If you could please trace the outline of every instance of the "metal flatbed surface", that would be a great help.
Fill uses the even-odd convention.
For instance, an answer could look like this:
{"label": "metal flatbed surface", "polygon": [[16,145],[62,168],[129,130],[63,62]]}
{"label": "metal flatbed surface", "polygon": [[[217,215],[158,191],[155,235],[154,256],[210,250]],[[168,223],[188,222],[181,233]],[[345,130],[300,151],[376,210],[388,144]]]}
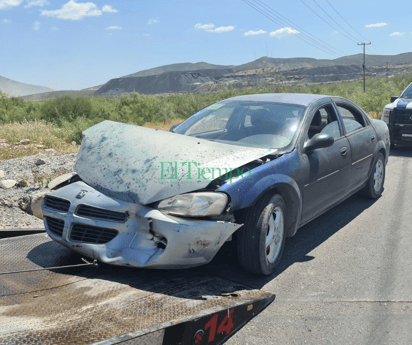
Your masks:
{"label": "metal flatbed surface", "polygon": [[[84,263],[79,255],[53,241],[45,234],[0,239],[0,275],[0,344],[89,344],[93,343],[110,344],[165,344],[163,337],[168,328],[191,321],[195,322],[203,317],[225,310],[244,306],[244,313],[250,313],[249,319],[273,300],[274,295],[258,290],[254,290],[230,281],[207,274],[195,269],[174,271],[147,270],[125,267],[101,265],[97,268],[92,266],[23,272],[23,271]],[[227,320],[222,322],[222,329],[228,331]]]}

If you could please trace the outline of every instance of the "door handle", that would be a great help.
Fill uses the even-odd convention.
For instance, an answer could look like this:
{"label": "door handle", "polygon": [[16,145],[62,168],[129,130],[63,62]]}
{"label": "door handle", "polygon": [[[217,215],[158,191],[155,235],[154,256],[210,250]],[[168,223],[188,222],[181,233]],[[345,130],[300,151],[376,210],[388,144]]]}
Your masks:
{"label": "door handle", "polygon": [[374,137],[376,136],[372,136],[371,139],[372,142],[374,142],[376,138]]}
{"label": "door handle", "polygon": [[343,147],[340,149],[340,153],[344,156],[346,155],[348,151],[347,147]]}

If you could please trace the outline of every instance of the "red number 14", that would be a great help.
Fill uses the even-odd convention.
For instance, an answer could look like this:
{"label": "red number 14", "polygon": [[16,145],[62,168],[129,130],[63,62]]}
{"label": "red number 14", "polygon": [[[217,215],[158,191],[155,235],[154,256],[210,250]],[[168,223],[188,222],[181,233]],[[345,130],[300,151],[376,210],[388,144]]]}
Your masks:
{"label": "red number 14", "polygon": [[226,333],[226,335],[229,335],[234,327],[234,324],[232,319],[233,309],[231,309],[217,328],[218,314],[215,314],[211,319],[205,326],[205,330],[210,329],[209,335],[208,342],[214,341],[216,334],[216,328],[218,334],[222,333]]}

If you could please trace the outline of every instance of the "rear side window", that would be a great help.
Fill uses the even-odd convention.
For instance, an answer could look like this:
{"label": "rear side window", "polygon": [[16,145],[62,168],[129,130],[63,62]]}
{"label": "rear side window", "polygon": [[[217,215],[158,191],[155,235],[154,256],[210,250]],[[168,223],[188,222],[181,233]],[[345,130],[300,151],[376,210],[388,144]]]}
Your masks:
{"label": "rear side window", "polygon": [[366,126],[365,121],[362,114],[356,109],[353,108],[346,105],[337,105],[338,110],[342,118],[343,122],[345,128],[347,133],[355,132],[356,131]]}

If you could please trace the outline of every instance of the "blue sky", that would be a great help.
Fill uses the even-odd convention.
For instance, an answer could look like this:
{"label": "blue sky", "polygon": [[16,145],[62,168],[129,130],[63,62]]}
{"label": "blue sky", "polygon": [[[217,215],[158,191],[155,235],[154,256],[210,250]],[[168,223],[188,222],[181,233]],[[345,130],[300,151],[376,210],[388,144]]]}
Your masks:
{"label": "blue sky", "polygon": [[[308,32],[321,42],[323,50],[334,49],[345,55],[359,54],[363,49],[355,43],[366,41],[359,34],[372,41],[373,46],[367,46],[367,54],[396,54],[411,51],[410,43],[412,38],[411,11],[412,3],[408,1],[369,0],[365,1],[307,0],[274,1],[264,0],[246,0],[257,6],[261,1],[294,24],[274,23],[242,0],[109,0],[0,0],[0,76],[26,83],[47,86],[57,90],[86,88],[104,83],[111,79],[149,68],[174,63],[203,61],[216,64],[242,64],[266,55],[276,57],[308,57],[332,59],[336,57],[318,49],[301,40]],[[309,8],[323,18],[330,26],[313,13]],[[353,30],[341,17],[345,19],[358,33]]]}

